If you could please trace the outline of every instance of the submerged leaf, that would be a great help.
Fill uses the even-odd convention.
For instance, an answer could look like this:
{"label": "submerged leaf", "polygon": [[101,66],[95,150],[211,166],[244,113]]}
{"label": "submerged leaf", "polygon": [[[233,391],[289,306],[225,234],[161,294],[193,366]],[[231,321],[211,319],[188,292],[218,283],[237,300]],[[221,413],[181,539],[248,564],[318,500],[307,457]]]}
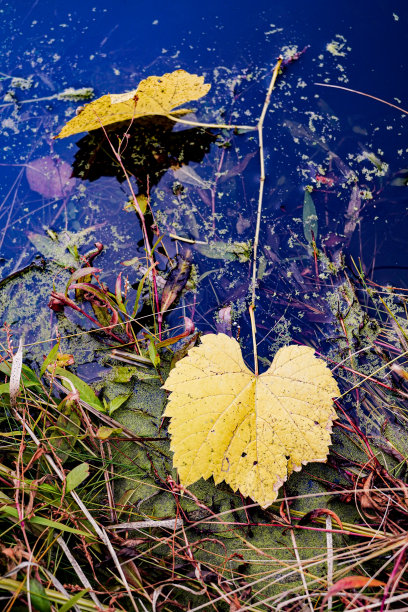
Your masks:
{"label": "submerged leaf", "polygon": [[183,70],[177,70],[171,73],[167,73],[160,77],[156,76],[151,76],[141,81],[137,89],[121,94],[108,94],[103,96],[84,107],[80,114],[71,119],[62,129],[56,138],[63,138],[78,133],[92,130],[118,122],[131,120],[150,115],[168,115],[181,105],[187,102],[201,98],[208,93],[211,85],[204,83],[204,77],[191,74]]}
{"label": "submerged leaf", "polygon": [[48,236],[30,231],[27,232],[27,236],[30,241],[38,251],[40,253],[47,259],[54,261],[63,267],[73,268],[77,268],[79,264],[76,258],[71,254],[73,253],[67,251],[67,246],[58,241],[52,239]]}
{"label": "submerged leaf", "polygon": [[181,183],[190,185],[204,189],[210,189],[213,185],[212,181],[202,179],[198,174],[191,166],[184,165],[176,169],[173,169],[173,174],[176,179]]}
{"label": "submerged leaf", "polygon": [[171,394],[164,416],[171,417],[170,431],[175,465],[182,483],[187,486],[202,477],[206,479],[213,475],[216,484],[224,480],[234,489],[255,500],[263,507],[267,507],[276,499],[279,488],[293,470],[300,470],[302,465],[314,461],[325,461],[329,450],[332,423],[336,416],[331,399],[339,394],[338,386],[324,362],[314,356],[313,348],[302,346],[285,346],[278,351],[269,369],[257,377],[245,365],[238,341],[223,334],[203,336],[200,347],[191,349],[187,357],[175,365],[164,386]]}
{"label": "submerged leaf", "polygon": [[181,255],[177,256],[177,264],[170,272],[166,281],[162,294],[160,311],[163,315],[180,295],[187,283],[190,276],[191,268],[191,252],[189,249],[183,258]]}
{"label": "submerged leaf", "polygon": [[194,247],[203,255],[211,259],[221,259],[231,261],[238,260],[242,263],[246,262],[250,259],[252,251],[252,241],[242,242],[227,242],[219,241],[206,244],[198,243]]}
{"label": "submerged leaf", "polygon": [[[128,121],[110,125],[103,129],[95,129],[81,138],[76,144],[79,148],[74,157],[73,176],[93,182],[103,176],[115,176],[120,183],[126,180],[125,167],[127,173],[134,176],[138,186],[137,200],[143,212],[143,203],[141,195],[145,196],[144,206],[148,211],[147,200],[148,196],[169,168],[192,162],[200,163],[212,144],[216,139],[216,135],[209,129],[197,128],[174,130],[175,122],[164,116],[153,115],[135,119],[131,126]],[[116,141],[117,134],[127,133],[126,147],[121,148],[121,158],[123,168],[112,154],[106,136],[112,141]],[[134,210],[133,203],[128,202],[124,208]]]}
{"label": "submerged leaf", "polygon": [[347,210],[346,217],[347,220],[344,229],[344,234],[347,240],[350,240],[359,220],[359,216],[361,209],[361,202],[360,189],[357,184],[353,186],[350,199]]}
{"label": "submerged leaf", "polygon": [[311,195],[307,189],[306,189],[304,197],[303,214],[303,225],[304,235],[309,245],[316,240],[318,233],[318,221],[316,209]]}
{"label": "submerged leaf", "polygon": [[55,159],[49,156],[30,161],[26,168],[26,176],[30,189],[42,195],[47,198],[61,198],[70,194],[75,187],[76,181],[72,176],[72,170],[70,165],[66,162],[60,159]]}

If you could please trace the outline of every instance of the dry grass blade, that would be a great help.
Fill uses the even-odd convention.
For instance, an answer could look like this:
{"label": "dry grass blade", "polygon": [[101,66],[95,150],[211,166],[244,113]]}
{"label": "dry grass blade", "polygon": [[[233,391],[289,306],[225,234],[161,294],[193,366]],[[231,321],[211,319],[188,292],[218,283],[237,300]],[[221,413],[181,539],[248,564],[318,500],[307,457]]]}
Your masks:
{"label": "dry grass blade", "polygon": [[151,520],[137,521],[124,523],[114,524],[107,527],[108,530],[135,529],[152,528],[177,529],[183,527],[183,519],[179,518],[175,519]]}
{"label": "dry grass blade", "polygon": [[19,391],[21,377],[23,357],[23,344],[21,337],[19,341],[19,346],[17,351],[13,357],[10,378],[10,401],[13,408],[17,407],[16,406],[16,402]]}
{"label": "dry grass blade", "polygon": [[72,566],[84,588],[89,589],[89,595],[96,605],[101,608],[103,607],[97,596],[93,591],[92,586],[73,555],[70,550],[62,536],[57,539],[59,545],[69,560]]}
{"label": "dry grass blade", "polygon": [[[326,531],[327,553],[327,586],[329,590],[333,583],[333,545],[332,524],[332,518],[329,514],[326,517]],[[332,599],[330,596],[327,603],[328,611],[332,611]]]}

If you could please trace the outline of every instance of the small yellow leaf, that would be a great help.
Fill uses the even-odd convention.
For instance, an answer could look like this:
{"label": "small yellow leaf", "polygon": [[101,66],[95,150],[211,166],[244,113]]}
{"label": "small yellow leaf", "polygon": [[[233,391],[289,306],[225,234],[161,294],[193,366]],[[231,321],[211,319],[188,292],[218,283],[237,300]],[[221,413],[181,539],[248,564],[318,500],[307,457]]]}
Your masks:
{"label": "small yellow leaf", "polygon": [[337,418],[333,407],[332,398],[340,394],[337,384],[323,360],[315,358],[313,348],[293,345],[280,348],[267,372],[257,376],[248,369],[244,362],[238,342],[223,334],[203,336],[201,345],[190,350],[187,357],[177,363],[163,387],[172,392],[164,415],[170,418],[171,447],[174,452],[174,463],[183,485],[188,486],[202,477],[206,479],[212,475],[216,484],[224,480],[234,491],[238,489],[245,496],[249,496],[265,508],[275,501],[279,489],[290,473],[308,462],[326,460],[331,440],[332,421]]}
{"label": "small yellow leaf", "polygon": [[[141,82],[136,89],[126,93],[120,94],[105,95],[85,106],[83,110],[66,124],[56,138],[63,138],[80,132],[89,131],[114,123],[151,115],[168,115],[182,104],[202,97],[208,93],[211,85],[204,83],[204,77],[191,74],[183,70],[178,70],[160,77],[151,76]],[[182,114],[182,111],[175,111],[175,114]]]}

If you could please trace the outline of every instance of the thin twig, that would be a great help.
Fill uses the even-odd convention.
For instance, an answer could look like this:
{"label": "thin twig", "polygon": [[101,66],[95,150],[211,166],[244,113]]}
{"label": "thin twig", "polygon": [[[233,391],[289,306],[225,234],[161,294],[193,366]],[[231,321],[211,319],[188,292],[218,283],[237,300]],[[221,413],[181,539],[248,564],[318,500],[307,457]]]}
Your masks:
{"label": "thin twig", "polygon": [[172,233],[171,234],[170,232],[169,237],[173,239],[191,244],[209,245],[207,244],[210,244],[208,242],[182,237]]}
{"label": "thin twig", "polygon": [[169,114],[165,117],[175,122],[193,126],[198,127],[208,128],[215,129],[225,129],[242,130],[253,131],[257,129],[257,126],[239,125],[219,124],[213,123],[215,124],[204,123],[192,121],[173,116]]}
{"label": "thin twig", "polygon": [[111,530],[132,529],[151,528],[155,528],[159,527],[167,529],[174,529],[181,528],[184,523],[182,518],[178,518],[176,519],[149,520],[121,523],[108,526],[107,525],[107,529]]}
{"label": "thin twig", "polygon": [[254,311],[254,306],[252,303],[249,307],[249,312],[251,324],[252,336],[254,355],[254,372],[256,376],[257,376],[259,372],[258,363],[257,351],[256,334],[256,329]]}
{"label": "thin twig", "polygon": [[255,374],[258,374],[258,363],[255,330],[255,319],[253,311],[255,307],[256,291],[257,263],[257,253],[259,242],[259,238],[262,210],[263,194],[264,190],[265,172],[263,138],[263,124],[270,101],[272,92],[278,75],[283,58],[279,57],[274,69],[260,118],[258,122],[257,127],[259,141],[260,163],[260,179],[257,216],[256,226],[253,249],[253,262],[252,285],[252,297],[251,302],[252,310],[251,323],[253,331],[253,342],[254,354]]}
{"label": "thin twig", "polygon": [[[161,315],[156,280],[157,272],[155,268],[154,255],[150,243],[148,234],[144,215],[140,207],[129,175],[124,165],[121,155],[121,141],[119,145],[118,150],[116,150],[111,141],[105,127],[97,113],[95,113],[110,147],[115,157],[119,164],[124,175],[132,197],[133,206],[139,217],[143,235],[147,258],[152,269],[153,293],[154,291],[155,301],[157,310],[159,329],[159,338],[161,341]],[[134,117],[132,117],[128,130],[133,123]],[[153,316],[155,313],[154,308],[153,310]]]}
{"label": "thin twig", "polygon": [[356,90],[342,86],[332,84],[322,83],[314,83],[314,85],[325,87],[340,89],[346,91],[367,97],[385,104],[400,111],[405,114],[408,114],[408,111],[394,104],[372,95]]}

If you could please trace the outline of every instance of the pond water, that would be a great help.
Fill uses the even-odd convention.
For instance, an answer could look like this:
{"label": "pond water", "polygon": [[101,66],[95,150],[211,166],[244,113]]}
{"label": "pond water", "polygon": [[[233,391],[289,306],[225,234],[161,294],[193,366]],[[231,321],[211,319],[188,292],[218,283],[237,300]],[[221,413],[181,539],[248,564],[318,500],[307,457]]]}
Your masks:
{"label": "pond water", "polygon": [[[92,250],[95,240],[104,244],[104,252],[94,261],[111,287],[120,271],[134,286],[142,276],[136,265],[124,268],[122,262],[143,257],[140,226],[135,214],[124,210],[130,191],[102,163],[86,181],[76,177],[61,188],[60,177],[69,178],[76,155],[77,165],[96,155],[95,144],[83,141],[80,155],[76,144],[85,134],[54,141],[53,137],[84,102],[66,94],[66,89],[92,88],[95,97],[134,89],[143,78],[182,69],[204,76],[212,88],[206,97],[192,104],[196,121],[255,125],[259,117],[276,58],[305,50],[298,60],[289,64],[278,82],[264,125],[266,178],[261,227],[257,319],[260,356],[268,361],[279,346],[291,340],[322,347],[323,339],[333,331],[333,309],[327,308],[327,293],[333,290],[332,281],[326,274],[328,261],[338,265],[342,257],[349,267],[355,261],[373,282],[406,288],[406,238],[408,230],[408,169],[407,115],[400,110],[345,90],[316,85],[321,83],[359,90],[407,109],[408,8],[405,1],[311,2],[258,1],[216,2],[212,0],[202,5],[186,2],[96,2],[73,0],[67,4],[19,0],[2,4],[1,68],[0,235],[1,277],[5,279],[41,258],[53,258],[51,243],[58,233],[62,252],[81,233],[80,253]],[[149,184],[152,211],[165,247],[172,258],[178,252],[187,256],[188,243],[171,240],[169,234],[219,245],[216,253],[196,244],[191,247],[197,285],[197,293],[188,292],[168,322],[181,334],[180,312],[189,317],[200,331],[229,330],[231,314],[233,335],[241,333],[246,361],[252,361],[248,308],[250,296],[251,262],[248,252],[255,230],[259,183],[258,141],[255,132],[237,134],[219,129],[217,142],[197,139],[205,150],[203,154],[191,153],[189,165],[160,171]],[[39,288],[32,287],[19,314],[3,303],[2,319],[10,324],[15,335],[44,341],[56,333],[55,315],[49,310],[37,328],[35,324]],[[308,186],[317,213],[304,223],[304,196]],[[153,159],[138,164],[139,193],[146,189],[146,178]],[[315,251],[306,238],[312,229],[316,244]],[[172,133],[177,151],[177,134],[186,127],[177,126]],[[45,167],[53,180],[41,180]],[[235,243],[235,257],[224,247]],[[162,257],[159,266],[166,273],[166,259]],[[40,295],[45,307],[50,295]],[[315,262],[316,248],[322,258]]]}

